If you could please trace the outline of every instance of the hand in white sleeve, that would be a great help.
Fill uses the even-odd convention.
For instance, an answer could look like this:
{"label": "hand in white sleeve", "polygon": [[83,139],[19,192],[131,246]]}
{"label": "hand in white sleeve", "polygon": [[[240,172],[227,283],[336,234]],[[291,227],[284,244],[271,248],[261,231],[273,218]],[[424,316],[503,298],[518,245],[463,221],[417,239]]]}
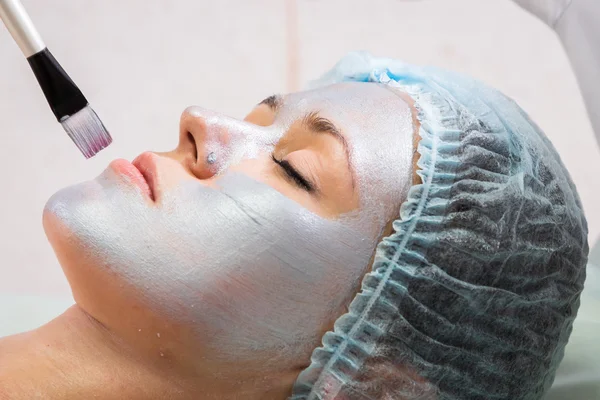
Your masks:
{"label": "hand in white sleeve", "polygon": [[554,27],[555,23],[562,15],[572,2],[572,0],[513,0],[518,4],[548,24],[549,26]]}
{"label": "hand in white sleeve", "polygon": [[577,78],[598,143],[600,144],[600,0],[512,0],[544,21],[557,32],[569,57]]}

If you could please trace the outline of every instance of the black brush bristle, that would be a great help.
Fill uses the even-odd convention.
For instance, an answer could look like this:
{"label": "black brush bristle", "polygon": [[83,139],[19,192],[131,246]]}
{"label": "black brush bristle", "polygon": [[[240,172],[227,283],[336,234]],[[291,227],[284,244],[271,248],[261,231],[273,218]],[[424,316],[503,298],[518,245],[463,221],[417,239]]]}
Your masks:
{"label": "black brush bristle", "polygon": [[112,138],[94,111],[89,105],[87,100],[79,89],[46,47],[43,50],[27,58],[30,65],[40,85],[52,111],[67,133],[87,159],[112,143]]}

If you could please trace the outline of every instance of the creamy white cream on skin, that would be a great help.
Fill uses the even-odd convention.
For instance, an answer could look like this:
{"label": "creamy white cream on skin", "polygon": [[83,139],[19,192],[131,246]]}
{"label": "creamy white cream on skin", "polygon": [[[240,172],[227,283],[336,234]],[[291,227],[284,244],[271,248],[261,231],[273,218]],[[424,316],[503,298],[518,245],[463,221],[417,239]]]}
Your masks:
{"label": "creamy white cream on skin", "polygon": [[[203,121],[205,136],[201,153],[215,155],[214,167],[218,175],[208,184],[174,165],[175,161],[158,157],[158,183],[163,171],[171,171],[156,202],[150,202],[127,177],[110,168],[96,179],[61,190],[49,200],[46,209],[71,235],[79,248],[95,261],[96,267],[116,276],[135,288],[148,306],[168,319],[195,327],[225,359],[251,359],[253,351],[271,349],[284,350],[302,343],[312,343],[317,328],[339,315],[358,289],[385,223],[398,215],[398,208],[411,183],[413,130],[411,109],[395,92],[375,84],[347,83],[286,96],[273,124],[265,128],[197,108],[187,109],[189,114]],[[334,219],[320,217],[265,183],[230,168],[245,159],[266,157],[293,122],[312,111],[335,123],[346,140],[360,201],[359,209]]]}

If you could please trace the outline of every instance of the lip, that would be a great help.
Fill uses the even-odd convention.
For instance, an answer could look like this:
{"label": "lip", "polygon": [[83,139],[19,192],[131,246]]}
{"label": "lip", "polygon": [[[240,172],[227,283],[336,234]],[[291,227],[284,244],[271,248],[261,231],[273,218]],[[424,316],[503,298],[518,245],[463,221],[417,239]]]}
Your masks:
{"label": "lip", "polygon": [[148,188],[150,197],[154,202],[158,194],[158,171],[156,158],[158,157],[155,153],[149,152],[144,152],[134,159],[131,164],[140,172],[144,179]]}
{"label": "lip", "polygon": [[143,194],[153,201],[154,201],[154,179],[155,173],[151,172],[152,170],[148,165],[148,161],[142,161],[142,158],[147,159],[147,156],[143,157],[145,152],[132,162],[124,159],[116,159],[109,164],[109,167],[120,175],[127,177],[127,181],[138,187]]}

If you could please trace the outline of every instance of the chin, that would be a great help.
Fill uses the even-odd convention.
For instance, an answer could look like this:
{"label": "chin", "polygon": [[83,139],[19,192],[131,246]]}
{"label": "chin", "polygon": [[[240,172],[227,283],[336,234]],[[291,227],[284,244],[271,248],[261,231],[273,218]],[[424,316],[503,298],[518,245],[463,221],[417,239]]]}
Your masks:
{"label": "chin", "polygon": [[88,181],[81,183],[66,187],[58,191],[49,198],[45,205],[43,213],[43,225],[47,235],[50,237],[56,229],[61,229],[74,223],[77,219],[81,218],[81,215],[87,203],[93,202],[94,197],[98,197],[100,190],[96,181]]}
{"label": "chin", "polygon": [[45,233],[62,266],[66,258],[75,259],[84,257],[93,247],[94,238],[105,231],[107,227],[102,225],[102,221],[108,221],[113,211],[112,203],[117,200],[114,191],[107,190],[109,183],[102,175],[96,179],[69,186],[58,191],[49,198],[44,208],[42,221]]}

